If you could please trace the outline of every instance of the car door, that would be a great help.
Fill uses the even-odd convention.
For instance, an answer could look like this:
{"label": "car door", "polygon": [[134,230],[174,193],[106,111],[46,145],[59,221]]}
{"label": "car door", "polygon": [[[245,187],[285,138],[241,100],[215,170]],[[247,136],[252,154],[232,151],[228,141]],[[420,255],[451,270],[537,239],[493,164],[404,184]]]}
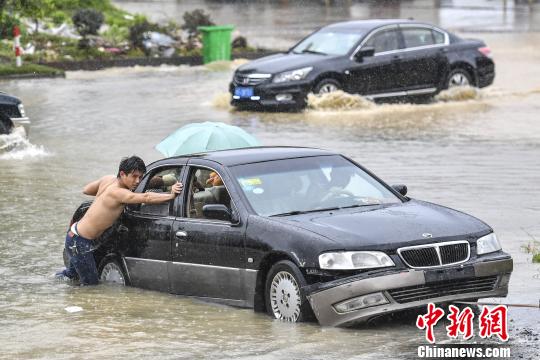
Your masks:
{"label": "car door", "polygon": [[448,65],[447,57],[445,52],[447,48],[447,35],[441,31],[426,26],[414,25],[402,25],[400,27],[403,37],[405,49],[402,53],[402,57],[400,63],[400,86],[406,90],[427,90],[431,89],[435,91],[442,77],[446,73],[446,69]]}
{"label": "car door", "polygon": [[368,56],[361,59],[357,59],[353,56],[355,63],[349,71],[352,82],[351,86],[354,92],[364,95],[378,94],[389,92],[394,92],[399,90],[399,82],[397,78],[399,74],[399,67],[401,42],[399,30],[396,24],[376,30],[367,36],[362,42],[358,50],[371,47],[375,49],[374,56]]}
{"label": "car door", "polygon": [[[171,241],[173,225],[175,218],[172,214],[174,201],[173,200],[160,204],[139,204],[127,206],[123,215],[120,228],[122,244],[121,248],[126,249],[123,255],[131,283],[134,286],[154,290],[169,291],[168,264],[171,260]],[[136,192],[169,192],[172,185],[181,177],[182,166],[166,166],[154,169],[146,176],[136,190]]]}
{"label": "car door", "polygon": [[[200,164],[190,164],[186,172],[186,191],[183,198],[183,206],[181,215],[174,224],[174,232],[172,258],[170,269],[171,292],[184,295],[229,300],[224,302],[240,305],[244,303],[247,297],[245,287],[247,283],[246,277],[253,274],[246,274],[245,251],[244,247],[245,235],[245,223],[235,216],[239,220],[231,221],[207,219],[202,210],[204,205],[215,204],[222,204],[228,207],[233,213],[239,214],[231,195],[229,183],[231,179],[227,177],[223,170],[216,167]],[[223,185],[206,184],[211,172],[215,172],[222,181]]]}

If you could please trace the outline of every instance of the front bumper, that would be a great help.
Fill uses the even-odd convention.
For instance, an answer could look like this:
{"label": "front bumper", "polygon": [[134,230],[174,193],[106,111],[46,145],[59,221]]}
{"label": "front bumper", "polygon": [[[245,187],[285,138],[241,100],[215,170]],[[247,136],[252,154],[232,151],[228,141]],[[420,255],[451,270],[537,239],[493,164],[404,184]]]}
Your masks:
{"label": "front bumper", "polygon": [[18,118],[11,118],[12,123],[15,128],[19,127],[23,129],[26,137],[27,136],[28,136],[30,129],[30,125],[31,123],[29,118],[27,117],[22,117]]}
{"label": "front bumper", "polygon": [[[254,86],[253,87],[254,92],[252,98],[243,98],[235,97],[234,93],[237,86],[245,86],[232,82],[229,84],[229,91],[232,96],[231,105],[238,106],[273,107],[296,107],[305,105],[305,100],[312,86],[311,82],[305,80],[286,83],[280,83],[276,84],[268,82]],[[280,94],[289,94],[292,98],[289,100],[277,100],[276,96]]]}
{"label": "front bumper", "polygon": [[[306,288],[307,297],[320,324],[326,326],[337,326],[366,321],[377,316],[407,309],[424,306],[430,303],[442,303],[490,297],[503,297],[507,295],[510,276],[513,269],[513,262],[510,256],[505,253],[479,260],[472,264],[463,264],[455,267],[424,270],[392,270],[372,276],[361,275],[337,280],[317,286],[313,285]],[[373,306],[347,312],[339,313],[333,306],[343,301],[361,296],[378,292],[382,293],[389,302],[385,304]]]}

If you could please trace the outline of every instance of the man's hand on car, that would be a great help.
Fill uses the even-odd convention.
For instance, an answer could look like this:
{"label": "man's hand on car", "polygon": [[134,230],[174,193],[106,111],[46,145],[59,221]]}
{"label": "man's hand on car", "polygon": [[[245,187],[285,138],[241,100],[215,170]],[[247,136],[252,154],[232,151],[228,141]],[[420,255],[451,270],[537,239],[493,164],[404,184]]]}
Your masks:
{"label": "man's hand on car", "polygon": [[183,184],[181,182],[177,182],[172,186],[171,190],[171,194],[175,194],[175,196],[181,193],[183,189]]}

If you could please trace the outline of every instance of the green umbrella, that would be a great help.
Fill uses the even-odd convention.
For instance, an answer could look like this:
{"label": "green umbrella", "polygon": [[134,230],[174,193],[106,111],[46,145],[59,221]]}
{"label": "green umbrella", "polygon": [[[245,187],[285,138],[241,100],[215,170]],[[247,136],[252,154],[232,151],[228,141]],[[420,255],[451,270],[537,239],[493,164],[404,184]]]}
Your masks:
{"label": "green umbrella", "polygon": [[174,132],[159,143],[155,148],[167,157],[217,150],[231,149],[258,146],[260,145],[256,138],[249,134],[241,128],[219,122],[204,122],[202,123],[193,123],[182,127]]}

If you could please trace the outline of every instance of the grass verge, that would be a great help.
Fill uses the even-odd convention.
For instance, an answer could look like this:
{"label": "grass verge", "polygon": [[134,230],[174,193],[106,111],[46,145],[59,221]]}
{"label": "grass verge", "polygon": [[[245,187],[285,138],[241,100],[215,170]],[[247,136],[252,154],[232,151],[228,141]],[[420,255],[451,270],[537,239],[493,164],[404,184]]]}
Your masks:
{"label": "grass verge", "polygon": [[35,76],[63,76],[64,72],[61,70],[47,66],[35,64],[27,63],[29,64],[24,64],[20,67],[10,64],[0,64],[0,77],[15,77],[20,75]]}

